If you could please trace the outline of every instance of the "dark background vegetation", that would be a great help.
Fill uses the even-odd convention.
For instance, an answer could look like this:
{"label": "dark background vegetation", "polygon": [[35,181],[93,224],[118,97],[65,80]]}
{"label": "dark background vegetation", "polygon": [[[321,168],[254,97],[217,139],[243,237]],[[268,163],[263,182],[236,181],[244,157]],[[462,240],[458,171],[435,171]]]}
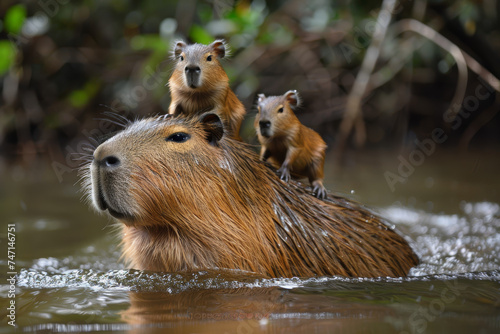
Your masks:
{"label": "dark background vegetation", "polygon": [[[339,126],[345,114],[346,101],[369,46],[382,1],[236,1],[228,0],[198,1],[116,0],[94,1],[74,0],[6,1],[0,3],[0,145],[3,161],[31,164],[43,157],[62,163],[56,167],[64,172],[79,165],[71,157],[86,150],[87,137],[99,137],[113,129],[101,118],[111,118],[103,113],[112,110],[130,119],[167,112],[170,99],[167,83],[171,69],[169,50],[174,40],[181,39],[189,42],[210,43],[216,38],[225,38],[231,48],[231,56],[224,64],[233,89],[247,108],[248,114],[243,133],[244,140],[255,143],[253,122],[255,94],[277,95],[296,88],[303,98],[303,106],[298,115],[302,122],[320,132],[332,150],[338,147]],[[362,100],[362,117],[344,145],[349,148],[410,147],[418,139],[430,138],[435,128],[445,129],[449,139],[442,146],[464,149],[496,145],[500,138],[499,102],[494,89],[470,69],[464,99],[474,95],[478,85],[492,93],[477,104],[456,129],[442,118],[452,101],[460,77],[453,56],[432,41],[410,32],[394,35],[390,25],[370,82]],[[500,79],[500,4],[496,1],[417,1],[399,1],[392,23],[411,17],[436,30],[484,66],[483,73]]]}

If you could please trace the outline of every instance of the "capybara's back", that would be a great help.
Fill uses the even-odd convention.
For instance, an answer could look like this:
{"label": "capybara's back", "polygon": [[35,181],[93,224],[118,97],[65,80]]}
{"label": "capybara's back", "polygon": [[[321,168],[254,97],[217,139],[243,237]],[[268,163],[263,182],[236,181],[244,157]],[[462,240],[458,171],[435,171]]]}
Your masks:
{"label": "capybara's back", "polygon": [[330,194],[327,200],[319,200],[297,182],[286,183],[280,180],[275,171],[260,161],[248,145],[226,137],[221,120],[216,114],[209,113],[194,117],[162,117],[142,120],[131,124],[124,130],[100,145],[94,152],[94,159],[89,169],[89,190],[96,208],[106,211],[123,223],[123,249],[125,257],[134,268],[169,272],[215,268],[239,269],[259,273],[269,277],[336,275],[360,277],[406,276],[410,268],[418,264],[418,259],[405,239],[384,223],[381,218],[356,203]]}

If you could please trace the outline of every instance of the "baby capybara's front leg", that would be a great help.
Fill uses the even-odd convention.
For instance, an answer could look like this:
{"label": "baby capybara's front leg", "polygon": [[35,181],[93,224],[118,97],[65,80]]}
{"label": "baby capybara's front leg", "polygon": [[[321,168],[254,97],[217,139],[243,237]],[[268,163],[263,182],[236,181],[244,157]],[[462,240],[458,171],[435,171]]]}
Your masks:
{"label": "baby capybara's front leg", "polygon": [[317,198],[321,199],[325,199],[327,197],[327,193],[326,189],[323,184],[323,180],[315,180],[311,182],[313,188],[313,192]]}
{"label": "baby capybara's front leg", "polygon": [[281,176],[280,175],[281,180],[286,181],[284,182],[289,182],[290,178],[290,166],[293,166],[293,164],[298,155],[299,151],[299,150],[294,147],[290,146],[287,151],[285,159],[281,166],[278,170],[278,172]]}

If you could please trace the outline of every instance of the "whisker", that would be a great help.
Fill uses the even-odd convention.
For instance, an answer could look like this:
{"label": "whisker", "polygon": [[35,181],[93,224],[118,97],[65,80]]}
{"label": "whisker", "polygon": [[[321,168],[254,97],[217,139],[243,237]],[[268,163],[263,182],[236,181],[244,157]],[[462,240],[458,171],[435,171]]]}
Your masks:
{"label": "whisker", "polygon": [[119,115],[121,111],[117,109],[113,108],[112,107],[105,104],[99,104],[99,106],[107,108],[113,112],[114,113]]}
{"label": "whisker", "polygon": [[95,120],[104,121],[118,126],[122,128],[126,127],[129,124],[125,124],[120,121],[107,118],[95,118]]}
{"label": "whisker", "polygon": [[69,152],[69,155],[77,155],[91,157],[92,155],[92,154],[80,152]]}
{"label": "whisker", "polygon": [[70,160],[75,161],[84,161],[88,162],[93,160],[92,157],[81,157],[77,158],[73,158]]}
{"label": "whisker", "polygon": [[120,114],[116,111],[112,110],[114,111],[104,111],[103,114],[107,116],[112,118],[124,127],[127,125],[129,125],[131,122],[128,118]]}
{"label": "whisker", "polygon": [[92,156],[94,151],[95,151],[96,147],[97,149],[98,144],[97,140],[93,138],[90,138],[94,141],[96,141],[96,145],[91,147],[87,147],[87,146],[82,147],[82,151],[86,152],[90,152],[88,153],[80,153],[83,154],[89,154],[87,155]]}

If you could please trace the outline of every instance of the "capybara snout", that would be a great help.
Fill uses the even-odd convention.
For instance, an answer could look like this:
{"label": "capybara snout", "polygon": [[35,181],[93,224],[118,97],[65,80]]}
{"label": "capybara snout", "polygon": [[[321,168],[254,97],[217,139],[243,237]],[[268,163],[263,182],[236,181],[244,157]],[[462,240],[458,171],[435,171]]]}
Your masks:
{"label": "capybara snout", "polygon": [[91,167],[92,201],[97,209],[109,212],[110,215],[125,222],[133,215],[134,209],[133,203],[130,201],[129,190],[130,172],[133,167],[132,157],[127,153],[127,149],[121,146],[120,136],[116,136],[101,144],[94,152]]}
{"label": "capybara snout", "polygon": [[201,70],[199,66],[186,66],[185,69],[185,75],[186,85],[191,88],[195,88],[201,85]]}

